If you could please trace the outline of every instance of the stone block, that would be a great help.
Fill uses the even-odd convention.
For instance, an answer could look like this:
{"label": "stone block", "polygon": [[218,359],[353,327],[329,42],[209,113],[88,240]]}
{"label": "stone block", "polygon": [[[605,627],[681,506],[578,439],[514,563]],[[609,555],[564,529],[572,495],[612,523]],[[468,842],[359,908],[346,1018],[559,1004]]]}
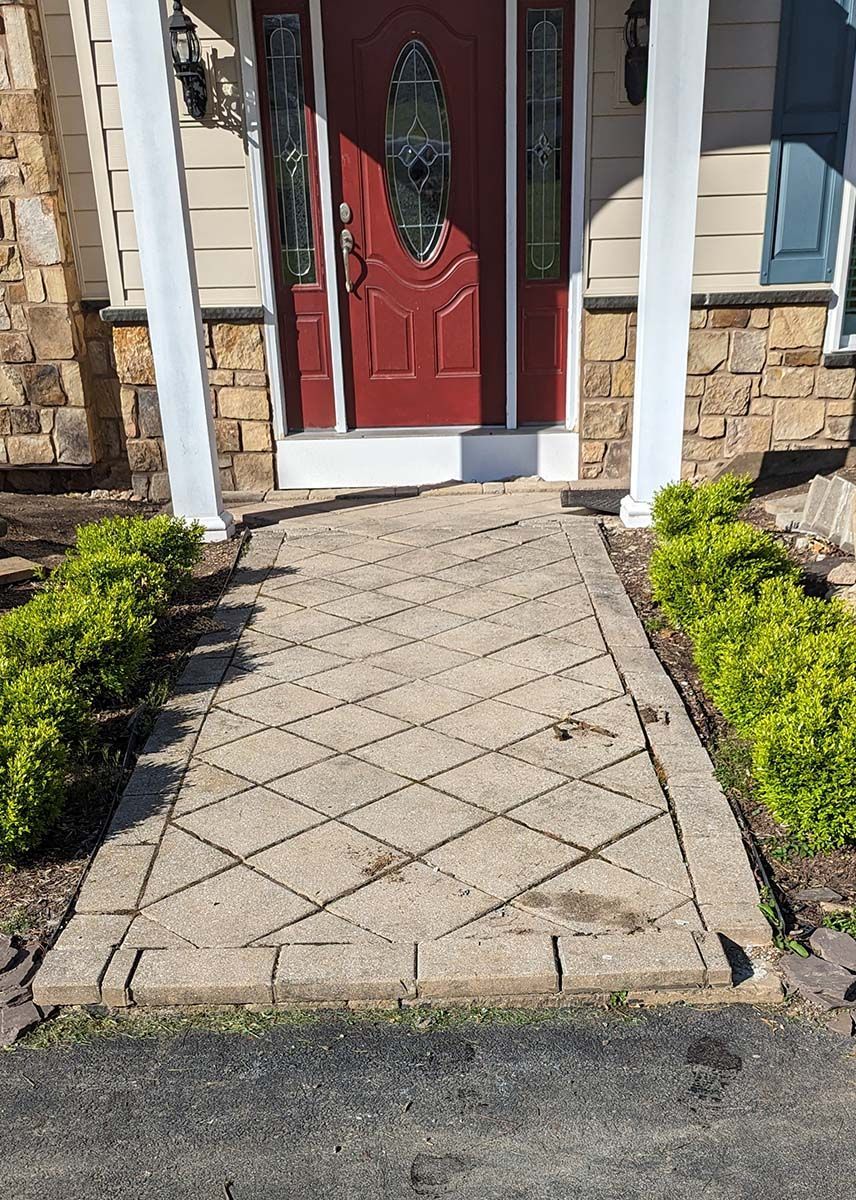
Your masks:
{"label": "stone block", "polygon": [[266,492],[274,486],[274,470],[273,455],[269,453],[241,453],[233,455],[232,466],[234,474],[235,486],[238,491],[259,493]]}
{"label": "stone block", "polygon": [[35,91],[40,85],[34,50],[28,10],[24,6],[8,4],[5,8],[3,19],[5,38],[7,68],[14,89]]}
{"label": "stone block", "polygon": [[[41,271],[37,266],[33,268],[25,269],[24,278],[27,300],[33,303],[41,303],[46,299],[44,284]],[[3,309],[7,308],[4,304]]]}
{"label": "stone block", "polygon": [[689,329],[696,329],[704,328],[708,323],[708,310],[704,309],[691,309],[690,314]]}
{"label": "stone block", "polygon": [[29,306],[27,313],[30,335],[37,358],[50,360],[63,359],[71,359],[75,357],[74,333],[70,313],[65,305],[45,305]]}
{"label": "stone block", "polygon": [[623,437],[627,429],[628,405],[620,402],[591,401],[585,405],[583,419],[585,438],[609,440]]}
{"label": "stone block", "polygon": [[0,586],[27,581],[33,578],[40,568],[38,564],[19,556],[11,556],[7,557],[0,557]]}
{"label": "stone block", "polygon": [[127,454],[131,471],[137,473],[147,473],[161,470],[164,466],[160,441],[149,439],[138,439],[127,442]]}
{"label": "stone block", "polygon": [[769,417],[751,415],[733,417],[728,420],[725,447],[726,457],[730,458],[739,454],[763,452],[771,448],[772,422]]}
{"label": "stone block", "polygon": [[285,945],[282,949],[274,981],[274,995],[277,1003],[297,1001],[331,1002],[355,1000],[395,1000],[416,995],[414,948],[412,944],[373,945],[361,943],[333,945]]}
{"label": "stone block", "polygon": [[698,376],[687,376],[685,383],[685,394],[687,397],[698,398],[702,396],[704,392],[705,381],[704,377]]}
{"label": "stone block", "polygon": [[9,132],[40,132],[46,128],[46,117],[39,93],[12,92],[4,94],[0,92],[0,127]]}
{"label": "stone block", "polygon": [[22,405],[25,401],[25,391],[21,371],[7,365],[0,365],[0,405]]}
{"label": "stone block", "polygon": [[634,392],[635,364],[631,361],[624,360],[616,363],[612,369],[612,395],[616,397],[632,397]]}
{"label": "stone block", "polygon": [[773,422],[773,440],[788,442],[804,440],[820,433],[824,427],[825,417],[825,406],[823,401],[812,399],[792,400],[784,399],[776,404]]}
{"label": "stone block", "polygon": [[789,350],[782,352],[782,365],[791,366],[802,366],[817,367],[821,360],[821,352],[819,348],[807,348],[796,350]]}
{"label": "stone block", "polygon": [[636,991],[678,988],[701,988],[705,982],[705,964],[692,932],[685,930],[647,931],[634,934],[611,934],[582,937],[563,937],[559,939],[559,951],[562,968],[562,992],[567,993],[607,993],[632,989]]}
{"label": "stone block", "polygon": [[422,998],[468,998],[556,993],[560,989],[552,938],[545,935],[523,933],[483,940],[450,936],[440,940],[420,943],[418,950],[418,991]]}
{"label": "stone block", "polygon": [[168,501],[171,496],[171,491],[169,477],[167,471],[161,471],[152,473],[149,480],[148,489],[148,496],[149,500],[159,503]]}
{"label": "stone block", "polygon": [[773,308],[770,325],[769,342],[771,348],[780,349],[791,349],[805,347],[818,347],[822,345],[827,313],[827,305],[800,306],[800,305]]}
{"label": "stone block", "polygon": [[163,438],[163,433],[159,405],[158,395],[156,389],[149,387],[142,387],[137,389],[137,417],[141,438]]}
{"label": "stone block", "polygon": [[22,175],[16,159],[0,159],[0,195],[14,195],[19,193],[23,185]]}
{"label": "stone block", "polygon": [[103,946],[94,948],[54,949],[48,952],[33,981],[33,1001],[42,1008],[58,1005],[98,1004],[100,1000],[100,984],[113,951],[111,947]]}
{"label": "stone block", "polygon": [[273,442],[272,429],[269,421],[241,421],[241,443],[244,451],[273,451]]}
{"label": "stone block", "polygon": [[20,374],[25,390],[27,401],[30,405],[43,406],[61,406],[66,404],[66,394],[62,385],[59,369],[53,364],[40,363],[33,366],[25,366],[21,368]]}
{"label": "stone block", "polygon": [[765,329],[769,327],[770,321],[770,310],[766,307],[751,309],[749,324],[750,328],[757,329]]}
{"label": "stone block", "polygon": [[265,388],[252,388],[224,387],[219,390],[217,397],[217,410],[220,417],[244,420],[254,420],[267,421],[270,417],[268,394]]}
{"label": "stone block", "polygon": [[9,332],[0,334],[0,362],[7,363],[24,363],[33,361],[34,356],[32,344],[29,337],[24,332]]}
{"label": "stone block", "polygon": [[799,367],[769,366],[764,373],[762,383],[762,393],[773,397],[798,398],[811,396],[814,386],[814,372],[811,368]]}
{"label": "stone block", "polygon": [[727,331],[689,330],[688,375],[705,375],[711,373],[725,361],[728,351],[728,335]]}
{"label": "stone block", "polygon": [[703,438],[713,439],[722,438],[725,434],[725,417],[717,415],[707,415],[701,417],[698,429],[699,436]]}
{"label": "stone block", "polygon": [[15,214],[19,247],[28,264],[51,265],[62,263],[64,255],[59,226],[59,218],[54,198],[30,196],[15,200]]}
{"label": "stone block", "polygon": [[252,324],[213,324],[212,329],[212,340],[215,365],[219,369],[264,371],[265,366],[264,352],[260,327]]}
{"label": "stone block", "polygon": [[272,1000],[272,984],[276,950],[272,948],[251,947],[245,948],[161,950],[143,949],[131,982],[131,996],[135,1004],[156,1006],[163,1005],[270,1004]]}
{"label": "stone block", "polygon": [[131,1003],[130,984],[140,951],[132,948],[116,950],[101,981],[100,995],[101,1003],[108,1007],[128,1007]]}
{"label": "stone block", "polygon": [[631,446],[630,439],[620,440],[616,439],[608,443],[607,450],[604,461],[604,473],[609,479],[624,480],[629,480]]}
{"label": "stone block", "polygon": [[[67,268],[63,266],[48,266],[41,269],[48,301],[52,303],[64,303],[69,301],[70,293],[68,277],[66,273]],[[73,288],[76,288],[76,280]]]}
{"label": "stone block", "polygon": [[698,429],[700,418],[700,400],[697,398],[688,397],[685,403],[683,432],[688,433],[694,432]]}
{"label": "stone block", "polygon": [[65,407],[56,410],[53,432],[57,461],[61,463],[80,465],[86,465],[94,461],[86,410],[82,408]]}
{"label": "stone block", "polygon": [[147,326],[116,326],[113,330],[113,345],[117,372],[120,382],[127,384],[152,385],[156,383],[153,361]]}
{"label": "stone block", "polygon": [[20,407],[11,410],[11,433],[16,434],[40,433],[41,429],[39,410],[28,407]]}
{"label": "stone block", "polygon": [[588,361],[617,361],[624,358],[627,345],[627,319],[624,313],[599,313],[587,312],[584,316],[584,345],[583,358]]}
{"label": "stone block", "polygon": [[842,931],[822,927],[814,930],[810,938],[810,945],[813,952],[822,958],[831,962],[852,972],[856,972],[856,939]]}
{"label": "stone block", "polygon": [[34,435],[10,436],[5,443],[10,465],[27,465],[48,464],[54,462],[54,452],[50,437],[43,434],[32,434]]}
{"label": "stone block", "polygon": [[22,134],[17,137],[17,155],[27,191],[35,195],[55,192],[57,188],[59,163],[48,138],[38,134]]}
{"label": "stone block", "polygon": [[584,363],[582,382],[582,392],[584,397],[609,397],[611,393],[611,369],[608,363],[594,363]]}
{"label": "stone block", "polygon": [[723,457],[723,447],[719,442],[707,439],[693,434],[684,436],[683,450],[684,456],[694,462],[717,461]]}
{"label": "stone block", "polygon": [[709,375],[705,382],[704,395],[701,402],[701,415],[744,415],[748,410],[750,401],[751,385],[749,380],[738,375],[723,374]]}
{"label": "stone block", "polygon": [[757,373],[763,370],[766,362],[767,352],[767,336],[765,331],[759,331],[752,329],[735,331],[732,336],[729,366],[731,371],[738,374],[745,373]]}
{"label": "stone block", "polygon": [[0,283],[9,283],[23,280],[23,267],[17,246],[11,245],[0,246]]}
{"label": "stone block", "polygon": [[214,423],[217,450],[222,453],[237,451],[241,450],[240,431],[240,423],[234,419],[215,418]]}
{"label": "stone block", "polygon": [[710,310],[709,327],[716,329],[725,329],[730,328],[745,329],[749,322],[750,312],[749,308],[722,308]]}
{"label": "stone block", "polygon": [[815,376],[815,392],[818,397],[837,399],[846,399],[853,396],[856,379],[856,371],[852,368],[840,368],[830,369],[823,367],[818,367]]}
{"label": "stone block", "polygon": [[581,458],[583,463],[597,463],[603,460],[606,450],[606,443],[602,441],[583,441],[581,448]]}

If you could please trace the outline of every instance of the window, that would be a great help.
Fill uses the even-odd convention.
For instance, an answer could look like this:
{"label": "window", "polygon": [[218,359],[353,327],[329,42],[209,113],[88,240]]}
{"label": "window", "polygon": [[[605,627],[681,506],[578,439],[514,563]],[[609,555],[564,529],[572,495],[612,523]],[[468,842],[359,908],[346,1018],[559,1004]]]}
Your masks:
{"label": "window", "polygon": [[526,12],[526,198],[525,267],[527,280],[554,280],[560,277],[562,214],[562,135],[563,123],[562,100],[563,10],[559,8],[531,8]]}
{"label": "window", "polygon": [[417,39],[403,46],[393,70],[388,96],[385,145],[387,185],[393,218],[404,248],[418,264],[427,262],[439,244],[447,216],[450,181],[451,151],[446,100],[437,68],[427,47]]}
{"label": "window", "polygon": [[309,179],[310,168],[307,135],[300,17],[296,13],[263,17],[263,34],[267,68],[269,107],[276,195],[284,282],[292,284],[316,283],[317,278]]}

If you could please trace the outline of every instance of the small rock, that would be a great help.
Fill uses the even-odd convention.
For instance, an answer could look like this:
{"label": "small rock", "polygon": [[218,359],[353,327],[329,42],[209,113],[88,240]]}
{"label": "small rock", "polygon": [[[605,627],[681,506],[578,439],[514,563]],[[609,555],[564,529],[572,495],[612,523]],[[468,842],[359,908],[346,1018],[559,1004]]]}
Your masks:
{"label": "small rock", "polygon": [[812,950],[823,959],[833,963],[851,972],[856,972],[856,940],[845,932],[829,928],[819,927],[811,934],[809,941]]}
{"label": "small rock", "polygon": [[856,1031],[856,1025],[851,1011],[844,1009],[838,1009],[833,1012],[826,1022],[826,1027],[832,1032],[847,1037],[852,1037]]}
{"label": "small rock", "polygon": [[841,901],[842,898],[840,894],[829,888],[822,886],[805,888],[796,893],[796,900],[805,903],[820,903],[826,901]]}
{"label": "small rock", "polygon": [[30,1000],[26,1000],[20,1003],[6,1006],[0,1009],[0,1046],[10,1046],[20,1037],[42,1021],[42,1014],[38,1007]]}
{"label": "small rock", "polygon": [[28,581],[36,575],[39,569],[38,564],[19,556],[0,557],[0,584],[10,584]]}
{"label": "small rock", "polygon": [[856,561],[852,560],[845,560],[835,564],[826,575],[827,583],[838,586],[851,586],[856,584]]}
{"label": "small rock", "polygon": [[856,1007],[856,975],[832,962],[816,957],[803,958],[795,954],[789,954],[783,959],[782,968],[786,983],[810,1000],[814,992],[826,1000],[834,1002],[835,1007],[852,1004]]}

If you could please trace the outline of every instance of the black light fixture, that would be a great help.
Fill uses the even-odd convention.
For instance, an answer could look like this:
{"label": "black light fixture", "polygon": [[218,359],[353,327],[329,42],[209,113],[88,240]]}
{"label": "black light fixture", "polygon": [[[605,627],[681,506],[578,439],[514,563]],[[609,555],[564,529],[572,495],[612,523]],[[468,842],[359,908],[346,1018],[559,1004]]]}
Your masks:
{"label": "black light fixture", "polygon": [[632,0],[626,12],[624,35],[626,47],[625,62],[625,90],[630,104],[637,106],[645,101],[647,89],[648,59],[648,48],[650,25],[650,0]]}
{"label": "black light fixture", "polygon": [[205,68],[202,60],[200,44],[196,31],[196,25],[183,9],[182,0],[173,0],[173,13],[169,22],[169,34],[174,70],[177,78],[181,81],[186,108],[190,116],[197,120],[201,120],[206,116],[208,96]]}

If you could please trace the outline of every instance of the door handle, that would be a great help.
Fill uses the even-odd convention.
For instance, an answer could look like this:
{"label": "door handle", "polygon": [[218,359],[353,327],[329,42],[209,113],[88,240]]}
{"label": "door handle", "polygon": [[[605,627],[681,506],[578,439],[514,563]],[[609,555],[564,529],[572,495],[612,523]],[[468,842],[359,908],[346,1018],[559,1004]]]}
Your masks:
{"label": "door handle", "polygon": [[344,267],[345,288],[347,293],[353,293],[354,287],[350,273],[350,256],[354,248],[354,238],[349,229],[342,229],[340,235],[340,243]]}

